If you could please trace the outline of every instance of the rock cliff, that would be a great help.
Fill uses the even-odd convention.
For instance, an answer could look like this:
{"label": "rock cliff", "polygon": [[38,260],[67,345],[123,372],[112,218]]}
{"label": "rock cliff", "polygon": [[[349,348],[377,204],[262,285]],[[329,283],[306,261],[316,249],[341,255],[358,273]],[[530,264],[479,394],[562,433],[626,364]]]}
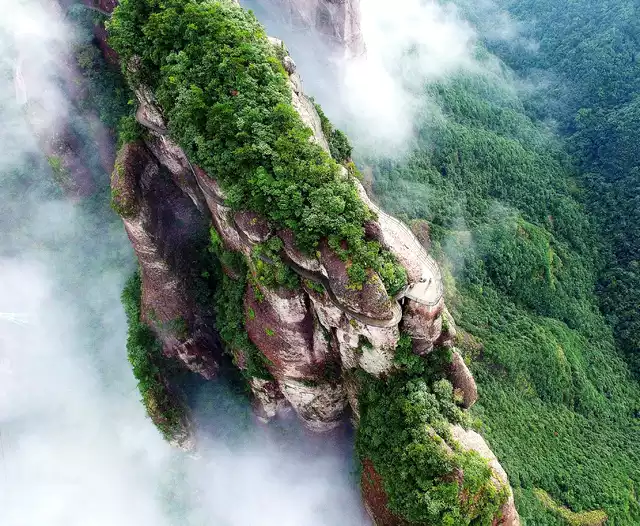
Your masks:
{"label": "rock cliff", "polygon": [[[194,281],[201,272],[198,259],[207,227],[212,226],[212,237],[219,240],[218,254],[227,281],[242,286],[243,328],[266,367],[268,375],[253,375],[247,349],[231,347],[235,362],[246,374],[258,416],[266,421],[289,405],[309,429],[320,433],[339,426],[349,408],[355,423],[359,423],[363,376],[383,383],[406,373],[404,364],[396,357],[402,339],[408,340],[413,360],[430,356],[436,348],[452,348],[455,335],[454,320],[444,306],[443,282],[438,266],[407,226],[378,208],[345,166],[340,165],[340,177],[349,184],[371,213],[365,228],[366,240],[377,242],[406,272],[407,285],[390,294],[381,273],[366,267],[362,280],[354,285],[351,260],[346,249],[323,237],[313,251],[300,249],[293,230],[234,204],[217,176],[192,163],[170,133],[171,124],[151,89],[138,79],[132,84],[139,106],[135,118],[147,130],[141,142],[127,144],[119,154],[112,177],[113,203],[121,216],[140,262],[142,281],[142,317],[160,339],[165,356],[173,357],[208,380],[215,374],[220,348],[211,311],[194,300]],[[475,451],[486,460],[492,474],[489,483],[473,495],[464,490],[464,473],[459,467],[443,474],[438,483],[459,485],[458,498],[468,517],[479,516],[484,492],[507,496],[492,519],[494,524],[519,525],[507,477],[481,436],[453,425],[429,435],[438,445],[439,455],[453,467],[464,452]],[[270,39],[273,56],[278,56],[286,73],[292,106],[312,134],[310,139],[330,155],[329,141],[314,103],[305,95],[295,64],[280,41]],[[413,524],[390,509],[387,489],[392,482],[383,478],[371,459],[365,457],[362,483],[364,499],[376,525]],[[355,25],[317,13],[341,13],[342,18],[357,16],[350,2],[300,2],[303,18],[316,11],[316,24],[345,41],[351,38]],[[472,375],[456,349],[446,372],[460,406],[468,408],[476,401],[477,391]],[[263,280],[264,267],[285,274],[288,286]],[[127,63],[131,78],[136,78],[139,65],[135,56]],[[233,255],[242,259],[242,269],[229,263]]]}
{"label": "rock cliff", "polygon": [[366,51],[360,25],[360,0],[259,0],[257,1],[271,11],[275,11],[279,13],[284,22],[296,28],[307,29],[313,29],[329,42],[334,44],[337,48],[344,51],[348,57],[360,56]]}

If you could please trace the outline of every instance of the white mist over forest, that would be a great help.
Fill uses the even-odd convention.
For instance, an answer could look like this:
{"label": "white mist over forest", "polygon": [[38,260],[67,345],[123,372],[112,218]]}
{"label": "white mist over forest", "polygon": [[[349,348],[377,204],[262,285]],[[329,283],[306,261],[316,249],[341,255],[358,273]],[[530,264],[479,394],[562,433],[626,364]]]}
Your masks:
{"label": "white mist over forest", "polygon": [[[500,66],[492,61],[480,61],[476,55],[479,35],[466,19],[457,3],[419,0],[401,0],[391,6],[384,0],[360,1],[361,28],[366,50],[365,55],[352,57],[327,45],[326,40],[313,30],[290,26],[288,13],[282,11],[280,0],[241,0],[241,5],[253,10],[270,35],[278,37],[285,42],[300,71],[306,92],[320,102],[331,121],[348,134],[355,147],[361,152],[393,157],[406,153],[415,141],[415,120],[436,122],[444,118],[437,103],[424,93],[426,83],[441,81],[461,73],[500,74]],[[493,38],[511,40],[517,37],[518,29],[505,12],[497,8],[491,0],[484,0],[468,9],[479,20],[493,19],[494,27]]]}

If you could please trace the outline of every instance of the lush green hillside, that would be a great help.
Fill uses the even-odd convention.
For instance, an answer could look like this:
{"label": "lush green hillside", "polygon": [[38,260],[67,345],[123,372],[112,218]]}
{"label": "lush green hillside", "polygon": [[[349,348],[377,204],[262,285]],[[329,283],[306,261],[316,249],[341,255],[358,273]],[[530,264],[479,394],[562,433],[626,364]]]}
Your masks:
{"label": "lush green hillside", "polygon": [[500,0],[499,4],[508,10],[520,25],[522,37],[538,44],[534,53],[510,42],[493,43],[491,48],[521,75],[532,79],[535,87],[544,76],[544,88],[534,90],[527,102],[530,113],[541,118],[557,120],[581,173],[581,179],[586,186],[589,212],[599,222],[604,258],[599,274],[599,292],[603,311],[614,328],[614,335],[636,373],[640,373],[640,152],[637,138],[640,127],[640,20],[637,1],[629,0],[607,0],[599,2],[580,0],[568,2],[521,0]]}
{"label": "lush green hillside", "polygon": [[[429,222],[435,251],[441,253],[451,272],[448,289],[449,301],[461,330],[459,345],[474,360],[472,368],[480,384],[480,401],[475,410],[485,424],[483,430],[510,475],[521,514],[528,524],[566,524],[567,517],[578,522],[586,517],[570,513],[603,509],[612,524],[638,524],[640,516],[637,494],[640,481],[640,457],[636,446],[640,438],[640,400],[638,387],[616,349],[613,331],[599,310],[596,285],[603,249],[593,215],[585,204],[587,196],[560,141],[527,115],[523,102],[515,94],[509,79],[495,72],[480,76],[461,77],[427,88],[443,109],[447,119],[433,126],[425,117],[419,131],[420,143],[404,161],[368,160],[374,167],[374,190],[386,209],[409,220],[425,219]],[[551,506],[541,489],[569,510]],[[602,518],[596,513],[589,520]]]}

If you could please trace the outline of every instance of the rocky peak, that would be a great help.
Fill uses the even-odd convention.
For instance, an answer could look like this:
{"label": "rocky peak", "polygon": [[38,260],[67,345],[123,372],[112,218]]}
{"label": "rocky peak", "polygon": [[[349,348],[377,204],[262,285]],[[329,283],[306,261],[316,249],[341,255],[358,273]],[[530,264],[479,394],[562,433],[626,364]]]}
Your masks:
{"label": "rocky peak", "polygon": [[282,15],[283,21],[294,27],[312,29],[316,31],[330,43],[334,45],[351,57],[359,56],[366,52],[360,25],[360,0],[258,0],[271,11],[275,10]]}
{"label": "rocky peak", "polygon": [[[342,167],[342,173],[374,216],[366,225],[367,235],[381,244],[405,269],[409,283],[404,289],[390,296],[381,278],[372,268],[366,269],[366,279],[360,284],[351,283],[349,272],[350,259],[322,238],[314,252],[300,250],[292,231],[272,224],[255,211],[231,209],[216,175],[191,164],[181,147],[169,138],[163,114],[147,86],[134,86],[139,105],[136,118],[148,131],[145,141],[128,145],[120,153],[112,180],[115,208],[119,210],[141,265],[143,318],[162,340],[165,355],[177,358],[189,368],[209,378],[215,373],[218,348],[212,316],[198,305],[193,294],[194,275],[198,274],[196,251],[200,251],[209,226],[225,254],[243,260],[243,273],[227,268],[224,272],[239,285],[244,316],[242,323],[252,347],[263,359],[268,375],[247,374],[259,418],[269,420],[288,404],[310,430],[321,432],[338,427],[349,406],[358,422],[360,385],[358,378],[362,371],[384,383],[402,367],[395,360],[400,341],[410,341],[414,354],[426,356],[433,352],[435,345],[452,346],[455,333],[453,319],[445,308],[441,270],[409,227],[376,206],[359,183]],[[270,39],[286,71],[294,109],[312,132],[311,141],[330,151],[316,107],[304,93],[300,76],[280,42]],[[309,1],[287,3],[303,9],[304,17],[347,42],[353,28],[345,21],[356,2]],[[364,458],[367,478],[362,480],[365,500],[375,522],[380,525],[409,524],[389,511],[382,476]],[[481,452],[495,472],[495,487],[501,491],[509,484],[494,456],[465,431],[455,433],[450,445],[433,430],[433,437],[451,459],[459,446]],[[469,407],[478,398],[474,380],[462,357],[454,352],[449,375],[462,406]],[[292,279],[286,285],[260,282],[259,270],[262,264],[284,269]],[[495,524],[517,525],[512,500],[508,501],[513,511],[501,510]],[[238,366],[248,372],[249,355],[236,348],[230,349]],[[274,242],[270,255],[260,255],[260,244]],[[464,473],[447,473],[454,480],[463,480]]]}

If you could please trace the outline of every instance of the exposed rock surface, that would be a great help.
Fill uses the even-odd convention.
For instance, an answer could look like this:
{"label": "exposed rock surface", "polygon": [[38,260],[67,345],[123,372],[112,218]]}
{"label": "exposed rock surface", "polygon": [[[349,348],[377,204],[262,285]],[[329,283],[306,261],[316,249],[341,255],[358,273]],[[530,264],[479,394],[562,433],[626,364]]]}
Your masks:
{"label": "exposed rock surface", "polygon": [[250,386],[254,395],[253,404],[254,410],[257,416],[262,422],[266,423],[276,416],[277,414],[285,409],[285,399],[276,381],[257,378],[250,379]]}
{"label": "exposed rock surface", "polygon": [[147,323],[154,327],[162,343],[165,355],[177,357],[191,370],[209,379],[216,373],[215,355],[221,350],[211,324],[213,320],[197,306],[192,290],[192,272],[197,269],[197,251],[202,249],[203,242],[206,238],[207,224],[190,199],[177,187],[168,173],[143,143],[132,143],[125,146],[118,155],[112,177],[112,195],[114,206],[121,214],[127,232],[139,261],[142,281],[142,316]]}
{"label": "exposed rock surface", "polygon": [[380,278],[376,273],[370,270],[366,279],[361,287],[355,287],[351,285],[348,273],[348,262],[342,261],[334,251],[330,249],[326,242],[322,242],[319,249],[320,255],[319,259],[327,274],[333,292],[341,304],[368,317],[380,320],[391,320],[393,316],[392,303]]}
{"label": "exposed rock surface", "polygon": [[382,477],[378,474],[370,460],[367,459],[363,462],[361,480],[361,485],[364,503],[367,511],[374,521],[375,526],[408,526],[408,523],[391,512],[388,508],[388,496],[384,490]]}
{"label": "exposed rock surface", "polygon": [[365,48],[360,23],[360,0],[258,0],[270,10],[278,10],[285,22],[295,27],[300,28],[314,29],[328,41],[335,45],[349,56],[358,56],[364,54]]}
{"label": "exposed rock surface", "polygon": [[470,408],[476,401],[478,397],[478,393],[476,383],[474,378],[460,353],[454,349],[450,373],[451,382],[454,388],[462,397],[463,402],[462,405],[465,408]]}

